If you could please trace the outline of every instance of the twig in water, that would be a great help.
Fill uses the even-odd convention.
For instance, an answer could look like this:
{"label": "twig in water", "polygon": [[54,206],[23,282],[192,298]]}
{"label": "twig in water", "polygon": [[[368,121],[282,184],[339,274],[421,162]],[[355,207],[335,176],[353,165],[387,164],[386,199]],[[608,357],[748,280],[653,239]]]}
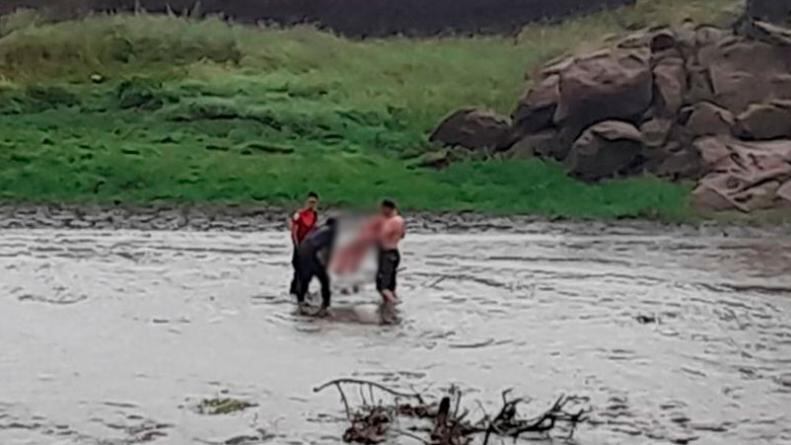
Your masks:
{"label": "twig in water", "polygon": [[444,276],[441,276],[432,282],[427,286],[425,287],[430,288],[434,288],[439,284],[447,279],[447,276],[443,275]]}
{"label": "twig in water", "polygon": [[402,430],[398,429],[394,429],[393,432],[399,435],[400,435],[414,439],[426,445],[430,445],[432,444],[428,441],[412,433]]}
{"label": "twig in water", "polygon": [[[359,395],[360,395],[363,407],[369,406],[366,399],[365,394],[363,390],[363,386],[360,386],[358,387],[359,391]],[[373,400],[371,401],[372,405],[374,404]]]}
{"label": "twig in water", "polygon": [[397,397],[412,398],[416,399],[420,403],[424,403],[421,395],[416,393],[410,394],[397,391],[378,383],[369,381],[347,378],[343,378],[339,379],[336,379],[319,386],[312,390],[316,393],[320,392],[328,387],[333,386],[337,386],[339,387],[344,384],[368,385]]}

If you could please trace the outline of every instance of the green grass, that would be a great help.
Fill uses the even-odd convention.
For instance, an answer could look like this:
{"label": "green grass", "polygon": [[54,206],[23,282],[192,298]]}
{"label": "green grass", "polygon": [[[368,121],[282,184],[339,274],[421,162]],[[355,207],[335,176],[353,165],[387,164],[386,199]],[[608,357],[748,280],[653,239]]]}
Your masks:
{"label": "green grass", "polygon": [[197,412],[204,415],[227,415],[237,413],[256,406],[255,404],[247,401],[229,398],[214,398],[212,399],[204,399],[196,407]]}
{"label": "green grass", "polygon": [[597,45],[612,34],[643,26],[677,22],[689,16],[701,21],[719,21],[733,9],[734,0],[645,0],[636,7],[573,20],[559,25],[528,26],[518,37],[493,37],[351,41],[307,27],[269,29],[232,25],[217,19],[198,20],[169,16],[138,15],[96,16],[77,21],[52,23],[25,11],[0,19],[0,200],[47,202],[214,202],[290,204],[310,189],[318,190],[331,205],[366,206],[386,195],[398,199],[405,208],[522,213],[574,217],[682,217],[687,214],[687,188],[644,178],[590,186],[567,178],[560,167],[535,161],[519,162],[468,161],[439,172],[409,169],[411,159],[426,151],[425,135],[443,115],[461,106],[478,105],[509,114],[525,85],[525,76],[551,57]]}

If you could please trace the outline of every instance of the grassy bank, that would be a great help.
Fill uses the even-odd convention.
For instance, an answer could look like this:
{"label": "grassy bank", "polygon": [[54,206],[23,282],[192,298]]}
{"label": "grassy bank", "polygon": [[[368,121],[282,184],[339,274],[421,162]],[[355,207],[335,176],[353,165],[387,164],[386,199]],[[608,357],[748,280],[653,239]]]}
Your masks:
{"label": "grassy bank", "polygon": [[685,216],[687,188],[646,178],[589,186],[566,178],[559,167],[534,161],[504,163],[471,160],[438,172],[410,168],[411,159],[425,151],[425,133],[447,112],[465,105],[481,105],[508,114],[525,85],[525,74],[549,58],[586,46],[593,46],[611,34],[652,24],[676,22],[688,16],[703,21],[718,21],[735,2],[731,0],[645,0],[635,8],[595,15],[561,24],[527,27],[519,37],[496,37],[351,41],[306,27],[280,30],[229,25],[218,19],[198,20],[165,16],[100,16],[53,24],[25,11],[0,20],[0,198],[5,200],[91,202],[212,201],[287,204],[299,199],[309,188],[319,191],[330,204],[368,205],[383,195],[395,197],[407,208],[529,213],[575,217],[655,216],[676,218]]}

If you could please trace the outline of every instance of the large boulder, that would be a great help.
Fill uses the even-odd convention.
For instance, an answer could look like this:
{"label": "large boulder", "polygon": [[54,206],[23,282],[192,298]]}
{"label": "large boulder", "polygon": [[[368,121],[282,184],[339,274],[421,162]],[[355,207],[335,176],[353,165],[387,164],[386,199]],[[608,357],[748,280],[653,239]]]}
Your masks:
{"label": "large boulder", "polygon": [[693,144],[693,150],[699,155],[704,173],[709,173],[713,171],[726,169],[730,162],[729,155],[739,147],[732,148],[732,144],[739,142],[728,136],[712,136],[697,139]]}
{"label": "large boulder", "polygon": [[693,203],[699,209],[715,211],[738,210],[747,213],[757,210],[771,209],[777,206],[779,201],[777,193],[781,185],[778,181],[770,180],[756,183],[752,177],[735,174],[721,174],[704,177],[693,192]]}
{"label": "large boulder", "polygon": [[567,152],[562,150],[562,146],[558,144],[558,132],[553,129],[547,129],[536,133],[525,136],[510,147],[504,156],[509,159],[526,159],[536,157],[559,160],[563,160],[566,156]]}
{"label": "large boulder", "polygon": [[766,142],[745,142],[725,137],[710,138],[707,142],[710,153],[702,153],[702,157],[708,157],[710,171],[699,183],[693,193],[693,199],[697,207],[708,210],[739,210],[745,212],[776,207],[784,198],[785,184],[791,181],[791,140],[785,140]]}
{"label": "large boulder", "polygon": [[698,49],[697,59],[703,66],[708,65],[711,61],[710,56],[715,52],[718,45],[724,40],[731,37],[734,34],[729,30],[711,25],[701,25],[695,28],[695,45]]}
{"label": "large boulder", "polygon": [[780,187],[777,192],[777,196],[783,201],[781,206],[786,207],[791,206],[791,180],[785,182],[785,184]]}
{"label": "large boulder", "polygon": [[704,136],[723,135],[727,135],[731,134],[735,121],[733,114],[729,111],[710,102],[700,102],[685,109],[682,113],[682,119],[686,133],[691,139]]}
{"label": "large boulder", "polygon": [[663,150],[665,155],[658,164],[652,171],[656,176],[674,181],[678,181],[684,179],[698,179],[702,173],[702,164],[700,155],[696,150],[686,149],[677,145],[670,145],[674,148],[666,147]]}
{"label": "large boulder", "polygon": [[774,101],[767,104],[753,104],[748,107],[746,111],[741,114],[737,117],[734,133],[739,137],[744,139],[759,140],[763,140],[776,139],[786,137],[791,137],[791,101]]}
{"label": "large boulder", "polygon": [[714,91],[709,67],[718,55],[720,45],[725,41],[732,38],[732,32],[713,26],[705,25],[696,27],[694,34],[694,48],[687,60],[688,83],[689,87],[686,96],[686,104],[693,104],[700,101],[714,101]]}
{"label": "large boulder", "polygon": [[649,47],[653,34],[650,29],[641,29],[625,36],[626,37],[620,37],[616,35],[613,35],[605,41],[610,41],[614,42],[614,46],[619,49],[633,50],[638,49],[644,49]]}
{"label": "large boulder", "polygon": [[644,144],[651,148],[658,148],[664,146],[668,141],[675,126],[679,112],[683,104],[687,87],[687,74],[684,60],[675,35],[665,30],[656,33],[650,42],[652,54],[652,72],[654,84],[653,102],[640,126]]}
{"label": "large boulder", "polygon": [[510,130],[510,120],[490,111],[473,108],[467,108],[455,112],[446,117],[429,136],[430,141],[444,146],[459,147],[478,150],[488,149],[493,150],[500,149],[508,145]]}
{"label": "large boulder", "polygon": [[650,63],[650,54],[648,49],[629,50],[616,49],[601,51],[586,57],[576,59],[565,69],[560,72],[559,85],[560,98],[554,118],[555,125],[562,126],[566,142],[575,140],[582,131],[592,124],[606,120],[620,120],[637,122],[652,103],[653,91],[653,81]]}
{"label": "large boulder", "polygon": [[698,26],[686,25],[680,33],[683,37],[684,44],[688,87],[685,96],[685,104],[692,104],[702,101],[713,101],[714,93],[708,68],[720,42],[732,34],[720,28],[712,26]]}
{"label": "large boulder", "polygon": [[544,78],[527,92],[520,100],[517,107],[512,116],[513,125],[516,132],[522,135],[531,133],[542,130],[552,125],[552,121],[559,101],[559,84],[560,76],[556,74],[551,74]]}
{"label": "large boulder", "polygon": [[737,115],[745,111],[750,104],[768,102],[775,99],[791,99],[791,47],[772,45],[767,43],[735,37],[731,37],[719,42],[709,56],[709,63],[702,64],[708,68],[715,102]]}
{"label": "large boulder", "polygon": [[644,122],[640,125],[640,129],[642,136],[643,143],[650,148],[658,148],[663,146],[667,143],[673,129],[674,124],[674,120],[671,118],[655,117]]}
{"label": "large boulder", "polygon": [[587,129],[577,140],[573,145],[565,162],[569,170],[570,174],[581,179],[593,181],[622,174],[631,167],[641,154],[643,147],[641,133],[635,126],[627,122],[610,120],[599,123]]}
{"label": "large boulder", "polygon": [[652,71],[654,80],[655,95],[654,100],[654,108],[659,116],[675,116],[682,107],[687,89],[687,74],[684,61],[679,54],[672,52],[656,61]]}
{"label": "large boulder", "polygon": [[684,100],[685,104],[693,104],[704,101],[714,101],[714,94],[708,69],[696,63],[688,63],[687,66],[688,80],[687,78],[688,87],[685,93]]}
{"label": "large boulder", "polygon": [[697,25],[691,19],[685,19],[680,25],[673,29],[679,49],[681,52],[684,59],[689,60],[694,58],[697,52]]}

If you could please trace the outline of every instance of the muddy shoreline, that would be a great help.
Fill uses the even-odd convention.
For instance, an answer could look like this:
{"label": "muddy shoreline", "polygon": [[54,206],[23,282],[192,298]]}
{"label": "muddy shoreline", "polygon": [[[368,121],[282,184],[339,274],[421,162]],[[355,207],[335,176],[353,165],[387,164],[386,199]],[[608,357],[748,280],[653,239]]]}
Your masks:
{"label": "muddy shoreline", "polygon": [[[0,204],[0,230],[15,229],[133,230],[148,231],[172,231],[176,230],[254,232],[285,229],[288,210],[270,206],[220,205],[163,205],[153,206],[102,205],[4,204]],[[714,219],[675,223],[651,220],[630,219],[614,220],[581,220],[551,219],[540,216],[517,215],[499,216],[471,212],[451,213],[407,212],[409,231],[419,233],[461,233],[494,231],[520,233],[561,233],[570,231],[592,234],[617,231],[639,231],[645,233],[666,233],[697,235],[722,234],[726,236],[752,236],[781,235],[791,233],[791,222],[786,218],[763,220]],[[338,216],[338,210],[326,210]]]}

